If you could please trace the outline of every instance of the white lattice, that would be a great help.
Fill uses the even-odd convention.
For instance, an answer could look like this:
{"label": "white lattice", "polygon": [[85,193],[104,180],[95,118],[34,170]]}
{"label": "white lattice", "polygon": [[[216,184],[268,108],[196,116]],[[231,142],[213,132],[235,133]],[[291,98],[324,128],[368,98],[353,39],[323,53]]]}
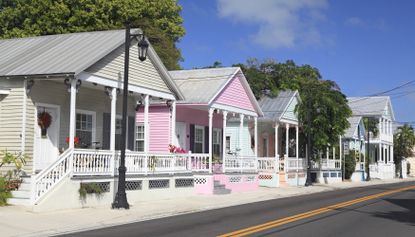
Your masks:
{"label": "white lattice", "polygon": [[194,180],[189,178],[187,179],[175,179],[175,185],[176,189],[178,187],[193,187],[194,185]]}
{"label": "white lattice", "polygon": [[201,177],[197,178],[194,178],[194,184],[199,185],[208,183],[207,182],[207,178],[202,178],[204,177],[200,178]]}
{"label": "white lattice", "polygon": [[125,186],[126,190],[141,190],[142,188],[142,181],[126,181],[126,185]]}
{"label": "white lattice", "polygon": [[236,183],[241,182],[242,178],[241,176],[233,176],[229,177],[229,182],[232,183]]}
{"label": "white lattice", "polygon": [[246,178],[246,182],[254,182],[255,180],[255,176],[247,176]]}
{"label": "white lattice", "polygon": [[156,180],[149,180],[149,189],[160,189],[169,188],[169,180],[167,179],[158,179]]}

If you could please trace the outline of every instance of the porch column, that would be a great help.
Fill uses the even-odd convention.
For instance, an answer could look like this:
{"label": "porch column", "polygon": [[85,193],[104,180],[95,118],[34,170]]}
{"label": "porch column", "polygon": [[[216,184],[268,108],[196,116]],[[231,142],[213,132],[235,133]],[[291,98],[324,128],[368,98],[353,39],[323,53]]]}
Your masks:
{"label": "porch column", "polygon": [[257,130],[258,124],[257,117],[254,117],[254,145],[255,143],[254,152],[254,156],[257,157],[258,155],[258,128]]}
{"label": "porch column", "polygon": [[378,124],[379,130],[379,138],[382,133],[382,118],[379,118],[379,126]]}
{"label": "porch column", "polygon": [[212,128],[213,124],[213,113],[214,109],[212,108],[210,108],[208,113],[209,121],[209,141],[207,141],[209,146],[209,173],[212,173],[212,142],[213,132]]}
{"label": "porch column", "polygon": [[[244,115],[242,114],[240,114],[240,121],[239,136],[239,148],[241,153],[242,151],[242,139],[243,141],[242,136],[244,119]],[[241,155],[240,153],[239,155]]]}
{"label": "porch column", "polygon": [[287,151],[285,151],[287,159],[289,156],[289,143],[288,145],[289,141],[289,125],[287,122],[286,127],[286,142],[285,146],[286,144],[285,150]]}
{"label": "porch column", "polygon": [[177,144],[176,143],[176,101],[173,101],[171,107],[171,141],[170,143],[174,145],[179,145]]}
{"label": "porch column", "polygon": [[226,152],[226,132],[227,120],[227,116],[228,112],[227,111],[223,111],[223,124],[222,141],[222,160],[223,164],[225,162]]}
{"label": "porch column", "polygon": [[378,163],[382,161],[383,152],[382,151],[382,145],[380,141],[379,144],[379,150],[378,155],[379,153],[378,162]]}
{"label": "porch column", "polygon": [[74,139],[76,131],[76,93],[77,95],[76,87],[77,81],[75,78],[71,80],[70,97],[70,110],[69,129],[69,148],[74,148]]}
{"label": "porch column", "polygon": [[297,125],[295,126],[296,130],[296,156],[297,162],[298,164],[299,154],[299,142],[298,144],[299,138],[299,126]]}
{"label": "porch column", "polygon": [[145,95],[144,102],[144,138],[144,152],[147,153],[149,152],[149,142],[150,144],[149,138],[150,140],[149,131],[149,95]]}
{"label": "porch column", "polygon": [[275,157],[278,158],[279,154],[278,148],[279,148],[278,144],[279,134],[279,125],[277,122],[274,126],[275,134],[275,141],[274,139],[275,147]]}
{"label": "porch column", "polygon": [[111,93],[111,108],[110,127],[110,149],[111,151],[115,151],[115,146],[116,120],[116,110],[117,92],[117,88],[112,88]]}
{"label": "porch column", "polygon": [[363,161],[364,167],[363,165],[364,171],[365,173],[366,171],[365,172],[366,168],[365,170],[366,162],[366,149],[365,142],[363,139],[363,142],[365,150],[363,153]]}
{"label": "porch column", "polygon": [[327,147],[326,150],[326,154],[327,168],[329,165],[329,147]]}
{"label": "porch column", "polygon": [[391,163],[394,163],[394,148],[392,144],[391,149]]}
{"label": "porch column", "polygon": [[343,177],[344,170],[343,172],[342,157],[342,138],[340,134],[339,139],[339,153],[340,167],[342,178],[343,181],[344,179],[344,175]]}

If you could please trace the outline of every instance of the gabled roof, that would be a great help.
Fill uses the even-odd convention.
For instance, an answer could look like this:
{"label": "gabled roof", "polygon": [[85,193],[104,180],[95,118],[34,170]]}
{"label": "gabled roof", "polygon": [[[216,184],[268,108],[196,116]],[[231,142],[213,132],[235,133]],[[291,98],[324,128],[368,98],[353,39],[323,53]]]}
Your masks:
{"label": "gabled roof", "polygon": [[300,97],[298,91],[295,91],[287,90],[285,91],[280,91],[277,97],[264,96],[259,100],[259,104],[264,114],[264,119],[276,121],[280,120],[286,111],[291,102],[296,96],[299,101]]}
{"label": "gabled roof", "polygon": [[389,106],[390,111],[390,115],[393,121],[395,119],[390,98],[389,96],[374,96],[372,97],[349,97],[347,98],[349,107],[351,108],[354,117],[355,116],[361,116],[365,117],[372,116],[380,116],[384,115],[385,109]]}
{"label": "gabled roof", "polygon": [[[102,31],[74,33],[12,39],[0,40],[0,77],[4,77],[9,78],[23,76],[70,75],[76,76],[124,44],[125,40],[125,30],[114,30],[110,31]],[[148,56],[158,69],[166,83],[179,98],[184,98],[171,78],[170,75],[153,49],[150,44]],[[140,31],[138,28],[131,31]]]}
{"label": "gabled roof", "polygon": [[354,136],[359,125],[362,119],[362,117],[360,116],[352,116],[347,119],[350,124],[350,126],[345,132],[344,137],[347,138],[355,138],[355,136]]}
{"label": "gabled roof", "polygon": [[186,99],[178,103],[199,104],[211,104],[232,80],[237,76],[239,77],[252,103],[258,114],[262,116],[262,112],[254,95],[244,75],[239,67],[226,67],[222,68],[209,68],[203,69],[181,70],[169,71],[172,77]]}
{"label": "gabled roof", "polygon": [[203,69],[183,70],[169,71],[173,79],[185,96],[184,103],[200,103],[207,104],[226,83],[231,79],[232,79],[237,72],[239,68],[231,67],[226,68],[215,68]]}

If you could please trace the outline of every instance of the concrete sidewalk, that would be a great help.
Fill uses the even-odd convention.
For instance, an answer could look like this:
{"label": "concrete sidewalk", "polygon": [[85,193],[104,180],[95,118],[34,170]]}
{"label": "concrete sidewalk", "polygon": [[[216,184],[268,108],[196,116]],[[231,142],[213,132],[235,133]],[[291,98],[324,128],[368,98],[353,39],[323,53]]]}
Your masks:
{"label": "concrete sidewalk", "polygon": [[1,236],[46,236],[88,230],[141,221],[176,215],[220,208],[260,201],[327,191],[357,187],[400,182],[415,181],[415,178],[409,178],[404,180],[397,179],[389,180],[375,180],[368,182],[355,183],[347,182],[325,185],[317,184],[311,187],[260,188],[256,191],[244,193],[234,193],[227,195],[217,195],[213,196],[201,195],[195,195],[191,197],[152,201],[133,204],[129,210],[112,210],[109,203],[108,207],[77,209],[73,210],[59,211],[40,213],[31,212],[22,207],[14,206],[0,207],[0,230]]}

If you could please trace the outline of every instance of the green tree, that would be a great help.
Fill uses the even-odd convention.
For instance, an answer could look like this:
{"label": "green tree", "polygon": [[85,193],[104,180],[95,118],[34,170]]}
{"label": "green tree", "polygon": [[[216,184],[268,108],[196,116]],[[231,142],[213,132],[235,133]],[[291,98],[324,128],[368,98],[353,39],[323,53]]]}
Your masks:
{"label": "green tree", "polygon": [[[301,96],[301,100],[296,109],[300,121],[303,126],[306,136],[312,136],[312,139],[314,150],[325,150],[329,144],[337,144],[339,138],[350,125],[346,119],[351,116],[351,111],[347,103],[346,97],[341,92],[338,86],[335,82],[327,80],[323,80],[319,70],[309,65],[298,65],[290,59],[283,64],[271,59],[261,62],[252,57],[246,64],[236,64],[233,66],[239,66],[243,71],[256,97],[261,98],[266,90],[268,95],[275,96],[282,90],[298,90]],[[310,121],[307,120],[310,115]]]}
{"label": "green tree", "polygon": [[403,126],[399,127],[397,132],[394,136],[394,153],[395,163],[396,167],[400,174],[400,177],[402,177],[402,165],[401,166],[402,159],[413,156],[413,149],[415,145],[415,138],[414,129],[410,126],[406,124]]}
{"label": "green tree", "polygon": [[180,16],[181,8],[175,0],[58,0],[0,0],[0,38],[15,38],[44,35],[78,32],[120,29],[124,28],[125,22],[131,22],[131,27],[139,27],[143,29],[168,69],[178,69],[181,58],[181,52],[175,45],[178,41],[185,33],[183,26],[183,18]]}

